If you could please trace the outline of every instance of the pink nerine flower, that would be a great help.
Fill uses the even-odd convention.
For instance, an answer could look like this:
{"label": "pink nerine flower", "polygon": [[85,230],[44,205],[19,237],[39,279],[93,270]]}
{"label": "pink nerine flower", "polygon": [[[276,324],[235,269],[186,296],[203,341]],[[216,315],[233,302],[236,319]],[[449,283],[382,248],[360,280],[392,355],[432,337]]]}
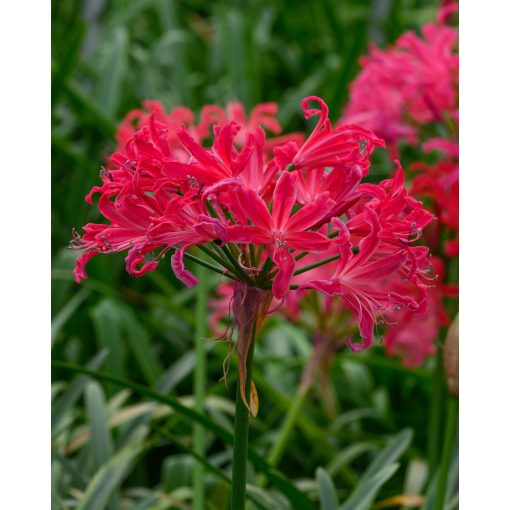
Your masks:
{"label": "pink nerine flower", "polygon": [[[421,365],[426,357],[434,355],[436,351],[435,343],[440,336],[440,328],[448,325],[450,320],[443,304],[443,297],[458,297],[458,290],[456,286],[444,284],[444,266],[440,258],[434,257],[431,260],[434,269],[435,277],[428,293],[428,305],[426,310],[416,313],[412,313],[405,309],[394,311],[388,315],[391,322],[386,331],[383,344],[388,354],[392,356],[400,356],[404,365],[411,368]],[[402,282],[400,292],[414,292],[411,288]]]}
{"label": "pink nerine flower", "polygon": [[[450,257],[458,256],[459,236],[459,163],[458,142],[447,139],[431,139],[422,145],[424,152],[438,151],[443,158],[431,166],[420,162],[415,163],[410,167],[418,173],[413,179],[411,189],[412,193],[431,202],[429,208],[434,211],[439,221],[433,230],[429,232],[428,239],[434,249],[439,249],[439,244],[444,241],[443,250],[444,254]],[[443,231],[442,235],[439,229]]]}
{"label": "pink nerine flower", "polygon": [[[384,144],[370,130],[354,125],[333,127],[328,118],[328,109],[323,100],[314,96],[303,99],[305,117],[319,116],[319,122],[309,137],[301,144],[293,141],[276,144],[266,139],[264,128],[278,132],[273,106],[259,105],[248,120],[239,104],[230,105],[227,120],[223,110],[210,107],[203,110],[203,122],[196,127],[188,110],[178,109],[179,127],[166,117],[160,105],[152,104],[156,110],[147,117],[142,110],[129,118],[140,123],[111,157],[108,166],[101,173],[102,185],[94,187],[87,196],[88,203],[98,196],[98,207],[107,223],[85,225],[83,237],[76,234],[71,246],[84,252],[76,262],[75,277],[78,282],[86,277],[85,266],[96,255],[127,250],[126,270],[136,278],[156,269],[166,253],[171,252],[171,266],[176,276],[187,286],[194,286],[198,280],[184,264],[188,258],[234,281],[234,307],[249,315],[251,323],[265,313],[272,298],[291,311],[296,298],[309,288],[324,292],[326,302],[340,299],[358,320],[364,348],[371,343],[373,326],[387,307],[403,306],[416,311],[424,305],[426,288],[424,273],[428,264],[428,249],[413,245],[432,218],[405,190],[403,169],[399,168],[394,177],[378,184],[360,184],[370,167],[369,157],[374,148]],[[238,349],[241,361],[246,357],[251,333],[244,329]],[[206,146],[203,142],[202,132],[213,117],[219,121],[212,128],[212,142]],[[408,282],[409,295],[393,289],[396,280]],[[208,257],[206,261],[189,252],[198,249]],[[310,108],[312,102],[318,103],[319,109]],[[128,135],[129,125],[124,125],[124,135]]]}
{"label": "pink nerine flower", "polygon": [[456,52],[457,38],[457,30],[441,22],[425,24],[422,29],[423,38],[418,37],[415,33],[406,32],[397,40],[394,46],[384,50],[372,47],[368,56],[361,58],[362,70],[350,86],[350,96],[341,123],[355,122],[371,129],[388,143],[394,147],[399,140],[405,140],[410,144],[418,143],[418,126],[458,118],[458,78],[459,60]]}
{"label": "pink nerine flower", "polygon": [[[273,102],[263,103],[256,105],[248,117],[241,102],[228,103],[225,109],[216,105],[205,105],[201,110],[198,122],[196,122],[194,113],[188,108],[180,106],[173,108],[167,115],[163,105],[158,101],[146,100],[142,102],[143,108],[130,111],[122,121],[115,135],[119,150],[123,150],[129,139],[138,131],[149,124],[149,120],[152,114],[157,122],[165,126],[170,148],[176,151],[180,150],[178,134],[181,128],[185,127],[189,134],[197,143],[202,144],[212,135],[211,128],[215,125],[222,126],[232,120],[239,128],[235,138],[236,146],[244,146],[247,134],[256,130],[258,126],[264,128],[267,132],[278,136],[267,143],[269,147],[273,147],[292,140],[299,145],[303,142],[304,136],[299,133],[291,133],[279,138],[282,129],[276,117],[278,110],[277,104]],[[181,153],[184,158],[185,153]]]}

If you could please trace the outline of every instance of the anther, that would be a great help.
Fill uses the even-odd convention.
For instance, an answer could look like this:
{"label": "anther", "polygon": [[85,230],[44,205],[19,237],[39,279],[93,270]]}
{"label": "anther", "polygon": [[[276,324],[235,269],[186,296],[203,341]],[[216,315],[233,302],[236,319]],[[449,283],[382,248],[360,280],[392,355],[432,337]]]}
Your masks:
{"label": "anther", "polygon": [[106,236],[102,235],[100,237],[103,241],[105,244],[107,248],[111,250],[113,248],[110,242]]}
{"label": "anther", "polygon": [[358,245],[354,245],[350,248],[353,255],[354,255],[358,254],[360,251],[360,247]]}

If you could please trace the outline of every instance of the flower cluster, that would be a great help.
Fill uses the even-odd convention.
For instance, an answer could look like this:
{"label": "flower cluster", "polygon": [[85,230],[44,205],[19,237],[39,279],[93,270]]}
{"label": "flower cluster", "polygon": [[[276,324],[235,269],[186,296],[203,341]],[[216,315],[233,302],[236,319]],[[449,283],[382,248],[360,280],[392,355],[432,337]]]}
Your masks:
{"label": "flower cluster", "polygon": [[[361,59],[362,70],[351,85],[350,98],[341,122],[359,122],[373,130],[388,143],[394,154],[398,154],[399,146],[411,145],[421,152],[413,157],[419,160],[409,166],[414,173],[410,188],[411,195],[424,200],[438,220],[426,233],[427,244],[434,253],[445,258],[447,265],[452,257],[458,256],[459,203],[458,96],[458,76],[457,29],[446,24],[457,8],[456,2],[448,2],[440,9],[437,22],[425,24],[422,29],[423,39],[411,32],[404,33],[392,47],[383,50],[373,47],[368,56]],[[445,285],[439,276],[445,273],[444,264],[440,258],[435,258],[434,264],[438,277],[430,294],[428,310],[420,314],[397,313],[392,316],[399,324],[388,326],[385,345],[389,354],[401,356],[407,366],[418,366],[427,355],[433,354],[435,350],[433,343],[439,336],[440,327],[448,324],[449,320],[444,308],[443,299],[456,296],[456,285]],[[433,155],[441,157],[431,164]]]}
{"label": "flower cluster", "polygon": [[[328,108],[322,99],[313,96],[303,99],[302,106],[306,118],[319,117],[311,135],[302,141],[297,137],[268,143],[264,129],[276,125],[258,116],[242,125],[224,115],[213,127],[212,145],[206,148],[201,134],[187,124],[172,128],[168,118],[161,120],[161,108],[146,117],[137,112],[137,119],[142,125],[125,140],[124,146],[111,156],[108,166],[101,174],[102,184],[93,188],[86,198],[90,203],[98,195],[98,208],[109,223],[85,225],[83,237],[76,233],[71,246],[84,251],[77,260],[74,275],[78,282],[86,277],[85,264],[96,255],[127,250],[126,271],[136,277],[156,269],[166,252],[172,251],[171,264],[175,275],[187,286],[194,286],[198,280],[185,265],[185,258],[201,263],[235,281],[234,303],[249,299],[258,304],[253,308],[268,310],[268,298],[292,308],[292,296],[314,288],[330,298],[339,298],[358,321],[362,343],[347,341],[355,351],[368,346],[373,342],[375,325],[389,312],[403,307],[410,312],[424,309],[430,266],[427,247],[415,245],[423,230],[433,219],[433,215],[409,195],[404,185],[404,173],[399,164],[393,177],[378,184],[361,183],[369,172],[371,152],[385,144],[369,130],[354,124],[333,127],[328,117]],[[206,259],[188,253],[196,245]],[[245,289],[259,289],[263,294]]]}
{"label": "flower cluster", "polygon": [[420,131],[423,127],[437,123],[444,123],[458,120],[458,81],[459,61],[457,51],[457,30],[443,23],[453,7],[449,5],[447,13],[444,9],[440,13],[438,22],[425,24],[422,28],[423,38],[412,32],[407,32],[400,36],[394,45],[386,50],[371,46],[369,55],[360,59],[362,70],[351,85],[349,101],[342,118],[342,122],[357,122],[371,129],[395,150],[398,142],[403,141],[415,146],[420,140]]}

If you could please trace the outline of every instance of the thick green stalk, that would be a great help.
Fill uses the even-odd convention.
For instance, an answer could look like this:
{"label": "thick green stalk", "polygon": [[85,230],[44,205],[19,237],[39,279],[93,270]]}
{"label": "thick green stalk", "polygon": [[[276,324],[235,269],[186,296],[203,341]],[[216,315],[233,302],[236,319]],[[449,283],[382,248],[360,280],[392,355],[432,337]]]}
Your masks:
{"label": "thick green stalk", "polygon": [[[206,332],[207,324],[207,270],[202,266],[198,266],[196,272],[199,282],[196,288],[197,290],[195,313],[195,347],[196,363],[194,371],[194,385],[195,409],[199,412],[203,414],[206,389],[206,377],[207,371],[206,362],[205,343],[204,336]],[[196,460],[194,467],[193,476],[193,510],[202,510],[205,508],[204,499],[204,465]],[[193,451],[197,456],[205,457],[205,431],[202,425],[195,424],[193,428]]]}
{"label": "thick green stalk", "polygon": [[[234,443],[232,475],[231,510],[245,510],[246,488],[247,459],[249,424],[249,412],[244,403],[242,398],[240,385],[238,380],[237,385],[235,414],[234,435]],[[246,382],[245,386],[246,400],[250,403],[250,395],[252,372],[253,355],[256,336],[256,320],[252,331],[252,338],[246,361]]]}
{"label": "thick green stalk", "polygon": [[434,510],[443,510],[446,495],[449,469],[453,450],[455,445],[458,417],[458,402],[457,398],[450,396],[448,403],[448,410],[446,426],[441,460],[438,483],[438,487],[435,501]]}

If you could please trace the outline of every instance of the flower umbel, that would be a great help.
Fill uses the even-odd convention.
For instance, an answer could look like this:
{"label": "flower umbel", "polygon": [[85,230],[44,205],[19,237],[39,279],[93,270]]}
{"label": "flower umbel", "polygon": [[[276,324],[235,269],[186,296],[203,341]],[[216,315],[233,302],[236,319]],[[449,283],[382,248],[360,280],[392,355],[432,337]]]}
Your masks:
{"label": "flower umbel", "polygon": [[[150,116],[140,111],[129,116],[119,138],[124,144],[111,157],[107,167],[101,174],[102,185],[94,187],[87,197],[89,203],[97,193],[99,210],[108,223],[85,225],[83,236],[75,235],[72,246],[84,252],[76,262],[75,277],[78,282],[86,277],[85,264],[96,255],[127,250],[126,270],[136,278],[156,269],[166,252],[172,251],[171,264],[175,275],[187,286],[194,286],[198,280],[185,265],[186,258],[201,264],[233,281],[238,302],[257,301],[257,315],[265,314],[272,298],[278,306],[291,306],[295,294],[314,288],[329,298],[337,296],[358,320],[362,343],[348,342],[355,351],[372,344],[374,327],[389,309],[402,306],[411,311],[424,308],[426,284],[422,274],[428,266],[427,249],[414,245],[422,230],[433,218],[404,188],[404,173],[399,165],[395,176],[378,184],[361,184],[362,179],[369,173],[371,151],[384,143],[369,130],[357,125],[331,126],[326,105],[318,96],[303,99],[305,117],[319,116],[319,121],[309,137],[268,141],[264,129],[280,134],[273,108],[261,104],[248,121],[239,105],[232,105],[225,111],[210,107],[203,115],[202,123],[194,126],[189,110],[173,110],[171,122],[158,104],[146,103],[144,107],[154,107]],[[211,147],[204,144],[204,130],[214,116]],[[404,281],[409,285],[409,293],[395,291],[397,283]],[[204,255],[200,258],[187,252],[196,245]],[[240,333],[245,322],[233,308]],[[245,349],[238,345],[241,366]],[[174,125],[174,116],[182,121],[180,128]],[[246,333],[244,345],[250,345],[251,337]],[[131,124],[134,118],[139,125],[137,131]]]}

